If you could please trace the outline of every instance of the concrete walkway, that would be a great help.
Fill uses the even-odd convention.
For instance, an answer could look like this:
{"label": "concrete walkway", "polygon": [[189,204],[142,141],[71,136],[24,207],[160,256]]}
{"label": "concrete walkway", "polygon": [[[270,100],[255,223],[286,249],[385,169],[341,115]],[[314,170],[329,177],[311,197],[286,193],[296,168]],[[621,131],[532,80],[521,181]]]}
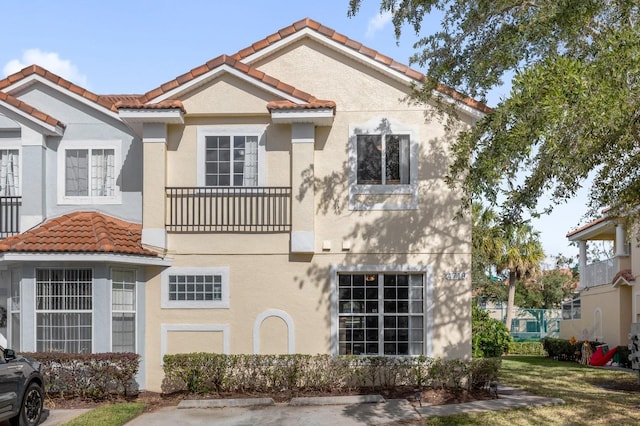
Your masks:
{"label": "concrete walkway", "polygon": [[335,397],[294,398],[287,404],[276,404],[269,398],[214,400],[182,400],[177,407],[166,407],[140,416],[126,424],[130,426],[182,424],[186,426],[207,424],[212,425],[298,425],[302,423],[306,426],[337,425],[370,425],[419,422],[421,418],[538,406],[563,404],[562,399],[541,397],[518,389],[500,385],[497,399],[458,404],[415,407],[407,400],[386,400],[378,395]]}
{"label": "concrete walkway", "polygon": [[[128,426],[165,425],[253,425],[294,426],[303,423],[307,426],[338,425],[371,425],[419,422],[421,418],[513,409],[527,407],[564,404],[563,399],[540,397],[516,388],[499,385],[497,399],[458,404],[413,406],[409,401],[402,399],[385,400],[381,395],[294,398],[287,404],[277,404],[270,398],[224,399],[202,400],[184,400],[174,407],[165,407],[141,415],[127,424]],[[87,409],[60,410],[45,410],[40,426],[59,426],[90,410]],[[8,426],[8,422],[0,422],[0,426]]]}

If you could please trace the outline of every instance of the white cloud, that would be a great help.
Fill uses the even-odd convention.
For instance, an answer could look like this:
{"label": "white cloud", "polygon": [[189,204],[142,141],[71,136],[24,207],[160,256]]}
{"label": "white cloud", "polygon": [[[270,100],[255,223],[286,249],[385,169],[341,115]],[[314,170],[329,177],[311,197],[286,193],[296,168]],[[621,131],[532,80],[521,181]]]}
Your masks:
{"label": "white cloud", "polygon": [[36,64],[50,71],[55,74],[72,82],[82,87],[86,87],[87,81],[87,77],[83,74],[79,72],[77,67],[68,60],[61,59],[58,53],[54,52],[44,52],[37,48],[25,50],[21,58],[11,60],[3,67],[4,77],[17,72],[28,65]]}
{"label": "white cloud", "polygon": [[391,22],[393,14],[389,11],[385,11],[377,15],[370,19],[368,25],[367,30],[365,36],[368,38],[372,38],[375,34],[377,32],[384,28],[388,24]]}

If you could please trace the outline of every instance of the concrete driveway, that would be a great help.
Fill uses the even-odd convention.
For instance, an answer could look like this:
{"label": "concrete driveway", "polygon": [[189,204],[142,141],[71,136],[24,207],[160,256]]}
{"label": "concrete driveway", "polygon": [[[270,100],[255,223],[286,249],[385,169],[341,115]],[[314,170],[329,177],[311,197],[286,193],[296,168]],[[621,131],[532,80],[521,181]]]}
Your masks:
{"label": "concrete driveway", "polygon": [[297,426],[302,424],[309,426],[340,425],[340,426],[385,424],[414,421],[419,422],[420,416],[407,400],[389,400],[385,402],[373,403],[360,403],[344,405],[299,405],[281,404],[243,407],[201,408],[189,408],[165,407],[150,413],[145,413],[127,424],[127,426],[144,426],[151,425],[158,426],[179,424],[183,426],[194,425],[230,425]]}

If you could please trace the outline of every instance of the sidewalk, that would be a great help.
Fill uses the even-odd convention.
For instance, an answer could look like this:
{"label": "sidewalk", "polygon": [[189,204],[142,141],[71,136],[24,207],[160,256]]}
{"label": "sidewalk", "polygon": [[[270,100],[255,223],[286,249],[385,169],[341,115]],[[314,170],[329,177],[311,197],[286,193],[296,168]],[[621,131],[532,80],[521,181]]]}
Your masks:
{"label": "sidewalk", "polygon": [[418,422],[423,418],[458,414],[511,409],[526,407],[563,404],[561,399],[537,396],[515,388],[499,385],[497,399],[458,404],[415,407],[407,400],[386,400],[379,395],[327,397],[294,398],[287,404],[276,404],[269,398],[214,400],[182,400],[177,407],[166,407],[140,416],[126,424],[130,426],[157,425],[199,425],[203,424],[218,425],[298,425],[303,423],[307,426],[334,424],[348,425],[366,425]]}
{"label": "sidewalk", "polygon": [[[422,419],[430,417],[513,409],[527,407],[557,405],[565,403],[562,399],[537,396],[519,389],[499,384],[497,399],[458,404],[413,406],[409,401],[402,399],[385,400],[381,395],[294,398],[287,404],[277,404],[270,398],[224,399],[202,400],[185,400],[173,407],[166,407],[143,414],[129,422],[127,426],[166,425],[250,425],[254,424],[279,426],[296,425],[303,423],[307,426],[338,425],[368,425],[418,422]],[[72,410],[45,410],[40,426],[59,426],[88,411],[88,409],[76,409]],[[8,426],[8,422],[0,422],[0,426]]]}

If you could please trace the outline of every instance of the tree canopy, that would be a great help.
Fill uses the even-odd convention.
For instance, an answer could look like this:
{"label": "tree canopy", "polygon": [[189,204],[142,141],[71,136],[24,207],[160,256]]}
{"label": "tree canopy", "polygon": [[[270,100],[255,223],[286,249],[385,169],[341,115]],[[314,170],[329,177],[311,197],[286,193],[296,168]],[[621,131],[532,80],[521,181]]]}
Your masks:
{"label": "tree canopy", "polygon": [[[550,211],[554,206],[574,196],[589,176],[593,176],[590,192],[590,206],[594,214],[606,205],[611,208],[610,214],[640,215],[640,210],[634,209],[640,202],[640,34],[638,26],[640,0],[380,0],[380,10],[391,12],[397,38],[408,24],[421,38],[415,45],[416,52],[410,61],[424,68],[429,80],[423,85],[415,87],[414,100],[439,102],[440,98],[433,95],[438,83],[442,83],[474,98],[485,101],[488,92],[513,76],[511,93],[472,128],[460,134],[454,145],[454,158],[448,176],[448,184],[461,187],[467,207],[476,198],[500,207],[500,216],[507,222],[519,222],[525,212],[534,215]],[[425,16],[436,11],[442,14],[441,27],[431,34],[422,26]],[[356,14],[363,0],[350,0],[349,15]],[[538,203],[544,193],[551,195],[551,203],[540,207]],[[438,102],[444,109],[449,104]]]}

